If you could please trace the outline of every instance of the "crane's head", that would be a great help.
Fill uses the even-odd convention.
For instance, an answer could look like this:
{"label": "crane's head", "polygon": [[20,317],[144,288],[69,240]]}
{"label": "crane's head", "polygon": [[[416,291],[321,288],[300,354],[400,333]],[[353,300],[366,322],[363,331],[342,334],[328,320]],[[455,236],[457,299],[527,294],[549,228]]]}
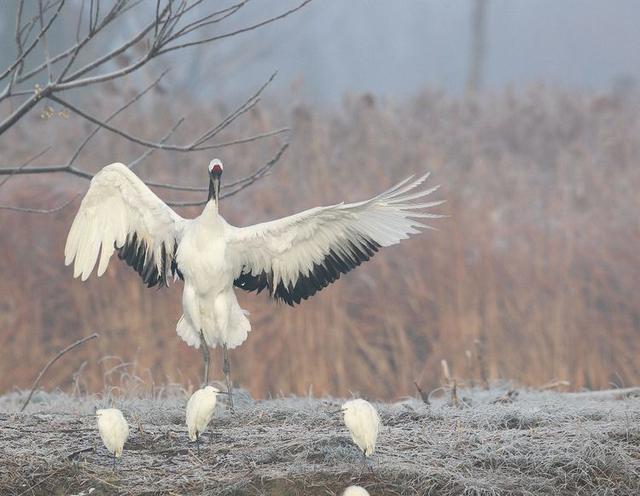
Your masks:
{"label": "crane's head", "polygon": [[219,199],[221,177],[223,170],[223,165],[221,159],[214,159],[209,163],[208,170],[210,179],[209,192],[209,200],[213,199],[217,203]]}

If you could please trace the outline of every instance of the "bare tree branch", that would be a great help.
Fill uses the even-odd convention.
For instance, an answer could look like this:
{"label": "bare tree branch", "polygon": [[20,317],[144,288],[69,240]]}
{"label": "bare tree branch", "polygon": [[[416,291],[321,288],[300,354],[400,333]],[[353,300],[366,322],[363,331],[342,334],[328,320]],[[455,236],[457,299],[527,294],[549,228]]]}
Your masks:
{"label": "bare tree branch", "polygon": [[240,116],[249,110],[258,103],[260,97],[264,90],[272,83],[278,72],[274,72],[262,86],[241,105],[229,115],[217,126],[207,131],[195,140],[194,141],[194,145],[199,145],[207,141],[227,127]]}
{"label": "bare tree branch", "polygon": [[[144,139],[111,124],[114,118],[123,113],[158,84],[164,73],[104,118],[92,114],[75,101],[76,92],[70,91],[107,82],[120,82],[124,76],[135,72],[166,53],[214,42],[256,29],[284,18],[303,8],[311,0],[305,0],[293,8],[255,23],[212,37],[202,36],[207,28],[227,20],[243,8],[250,0],[240,0],[225,7],[211,8],[212,2],[201,0],[157,0],[151,12],[143,7],[137,13],[151,17],[123,41],[114,44],[109,40],[103,44],[93,41],[107,31],[108,27],[135,8],[145,4],[139,0],[112,0],[107,8],[98,0],[81,3],[74,32],[70,34],[70,43],[57,54],[51,54],[47,34],[57,22],[68,3],[64,0],[38,0],[33,18],[25,21],[25,1],[18,0],[15,31],[16,57],[0,73],[0,80],[10,77],[0,94],[0,102],[10,97],[12,102],[0,116],[0,138],[45,99],[64,107],[95,126],[78,144],[65,165],[30,166],[40,154],[15,167],[0,168],[0,176],[6,176],[0,187],[16,175],[62,173],[90,180],[94,175],[75,164],[97,133],[102,129],[145,148],[144,152],[128,164],[132,169],[157,151],[196,152],[226,147],[273,137],[289,131],[282,128],[216,143],[210,141],[257,105],[263,92],[273,81],[275,73],[254,93],[218,123],[196,134],[196,138],[186,144],[174,144],[169,141],[185,118],[181,119],[160,139]],[[226,186],[224,196],[235,194],[266,175],[287,148],[285,144],[272,160],[250,175]],[[72,199],[53,209],[30,208],[11,205],[0,205],[0,209],[34,213],[51,213],[61,210],[76,199]],[[146,181],[149,186],[185,192],[201,192],[207,189]],[[100,54],[88,60],[86,56],[89,43],[93,47],[106,47]],[[46,82],[34,79],[46,71]],[[44,54],[44,60],[34,60],[34,54]],[[200,39],[191,38],[200,32]],[[83,65],[75,66],[81,59]]]}
{"label": "bare tree branch", "polygon": [[[80,13],[78,17],[78,23],[76,29],[76,44],[70,47],[59,54],[51,58],[52,64],[72,55],[73,61],[82,48],[110,23],[122,14],[123,10],[116,10],[119,4],[115,4],[107,16],[103,20],[98,30],[90,30],[82,41],[79,40],[81,22],[83,17],[84,8],[85,2],[81,2]],[[18,79],[17,82],[21,83],[31,78],[39,73],[47,67],[46,62],[38,65]],[[65,70],[58,79],[64,78]]]}
{"label": "bare tree branch", "polygon": [[[248,176],[227,184],[223,186],[223,190],[231,190],[222,194],[220,198],[226,198],[234,195],[245,189],[268,174],[278,162],[290,144],[284,143],[272,159]],[[24,213],[49,214],[61,211],[72,203],[82,195],[82,192],[61,205],[51,209],[42,209],[0,204],[0,210],[6,210]],[[206,188],[182,186],[160,183],[156,183],[152,181],[143,181],[149,186],[173,190],[202,192],[207,190]],[[65,172],[77,175],[86,179],[91,179],[94,175],[66,166],[62,166],[45,172]],[[167,205],[171,206],[182,207],[204,205],[207,200],[202,201],[188,202],[176,202],[166,201]],[[166,136],[168,136],[174,131],[182,121],[181,119]],[[20,168],[17,168],[15,173],[20,174]],[[147,151],[152,152],[153,148]]]}
{"label": "bare tree branch", "polygon": [[[67,101],[53,94],[47,94],[49,99],[65,107],[76,114],[100,127],[124,138],[134,143],[147,147],[173,151],[184,152],[200,151],[228,146],[236,143],[224,143],[201,146],[197,146],[212,138],[228,126],[240,116],[245,113],[257,104],[259,96],[264,90],[273,80],[276,74],[275,72],[264,85],[262,85],[257,92],[248,99],[237,109],[224,119],[219,125],[215,126],[208,130],[195,140],[187,145],[177,145],[154,142],[137,137],[117,127],[109,125],[107,120],[101,119],[90,114]],[[276,134],[272,133],[250,138],[244,141],[251,141]]]}
{"label": "bare tree branch", "polygon": [[56,213],[62,210],[73,203],[76,199],[80,198],[81,194],[74,195],[74,197],[60,205],[60,206],[49,209],[42,209],[27,207],[22,207],[11,205],[4,205],[0,204],[0,210],[5,210],[23,213],[46,214],[51,214]]}
{"label": "bare tree branch", "polygon": [[23,412],[29,403],[32,397],[34,392],[42,378],[49,368],[60,358],[66,353],[88,341],[99,337],[99,334],[95,333],[91,335],[76,341],[62,350],[52,359],[51,359],[41,371],[37,377],[27,398],[19,411]]}
{"label": "bare tree branch", "polygon": [[[269,173],[272,168],[277,164],[285,150],[289,147],[289,143],[284,143],[273,158],[249,176],[240,180],[236,181],[233,185],[240,184],[237,187],[221,195],[220,198],[226,198],[234,195],[245,189]],[[167,201],[166,204],[170,206],[180,207],[197,206],[206,204],[207,200],[202,201],[188,202],[175,202]],[[228,189],[231,185],[226,186]]]}
{"label": "bare tree branch", "polygon": [[[184,43],[168,47],[159,51],[158,54],[163,54],[175,50],[177,50],[193,46],[205,44],[254,30],[284,18],[301,9],[312,1],[310,0],[304,0],[301,4],[277,16],[272,17],[259,23],[220,35],[215,36],[191,42]],[[179,36],[177,36],[168,41],[173,41],[179,38]]]}
{"label": "bare tree branch", "polygon": [[14,173],[8,174],[0,183],[0,188],[5,185],[8,181],[25,168],[47,152],[50,148],[49,146],[42,151],[26,160],[25,162],[16,168]]}
{"label": "bare tree branch", "polygon": [[44,28],[44,13],[42,0],[38,0],[39,18],[42,35],[42,45],[45,58],[45,62],[47,66],[47,71],[48,81],[50,84],[53,80],[53,74],[51,65],[51,61],[46,31]]}
{"label": "bare tree branch", "polygon": [[174,36],[179,37],[185,36],[191,32],[202,28],[203,27],[217,23],[222,21],[234,14],[248,3],[249,0],[245,0],[222,10],[205,16],[184,26],[178,31],[176,32]]}
{"label": "bare tree branch", "polygon": [[217,143],[209,145],[201,146],[197,147],[192,150],[196,151],[200,151],[223,148],[239,144],[244,144],[255,141],[289,132],[292,130],[286,127],[251,136],[230,141]]}
{"label": "bare tree branch", "polygon": [[[128,164],[129,169],[133,170],[135,168],[143,161],[145,160],[158,149],[154,148],[148,148],[144,153]],[[183,122],[184,122],[185,118],[181,117],[177,122],[170,130],[166,135],[161,138],[160,143],[165,143]]]}
{"label": "bare tree branch", "polygon": [[58,17],[65,3],[65,0],[61,0],[59,4],[58,8],[54,14],[42,28],[35,40],[19,55],[15,61],[0,74],[0,81],[10,74],[19,66],[23,64],[26,58],[39,43],[46,34],[46,33]]}
{"label": "bare tree branch", "polygon": [[[129,40],[106,54],[89,63],[69,76],[63,82],[76,80],[85,74],[99,67],[105,63],[111,60],[131,47],[140,41],[156,26],[158,18],[149,23]],[[168,9],[169,3],[161,13],[161,17],[165,15]],[[74,86],[67,85],[66,90]],[[65,89],[65,85],[61,85],[61,89]],[[90,30],[91,34],[94,30]]]}
{"label": "bare tree branch", "polygon": [[[156,87],[162,79],[170,70],[166,70],[149,85],[146,88],[139,92],[132,98],[103,121],[106,123],[110,121],[118,115],[136,102],[152,89]],[[69,160],[67,165],[71,166],[86,145],[104,126],[98,125],[91,131],[79,146]]]}
{"label": "bare tree branch", "polygon": [[[21,58],[23,51],[22,39],[21,34],[21,29],[22,15],[24,4],[24,0],[20,0],[17,8],[16,19],[15,37],[17,53],[17,59]],[[23,63],[19,63],[12,75],[11,79],[4,92],[5,93],[10,93],[12,88],[15,84],[17,79],[23,68]],[[2,99],[0,97],[0,102]]]}

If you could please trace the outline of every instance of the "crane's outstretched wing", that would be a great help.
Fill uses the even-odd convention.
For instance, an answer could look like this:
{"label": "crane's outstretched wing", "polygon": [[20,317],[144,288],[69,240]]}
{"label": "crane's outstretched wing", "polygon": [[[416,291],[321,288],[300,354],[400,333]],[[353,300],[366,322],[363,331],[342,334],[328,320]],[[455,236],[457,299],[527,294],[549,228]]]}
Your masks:
{"label": "crane's outstretched wing", "polygon": [[114,163],[106,166],[94,177],[77,213],[68,235],[65,248],[65,264],[69,266],[75,259],[74,276],[86,280],[92,272],[100,253],[97,275],[101,276],[106,270],[110,257],[114,252],[138,273],[149,288],[158,284],[167,285],[168,276],[177,270],[174,261],[175,252],[184,227],[188,221],[179,216],[159,198],[129,169],[121,163]]}
{"label": "crane's outstretched wing", "polygon": [[362,202],[313,208],[285,218],[244,228],[227,225],[227,261],[232,268],[235,280],[234,285],[244,290],[261,292],[266,287],[272,297],[292,305],[306,299],[371,257],[382,247],[393,245],[428,226],[414,219],[442,217],[423,211],[444,202],[436,201],[427,203],[419,201],[439,187],[417,189],[429,177],[429,173],[417,179],[408,178],[380,195]]}

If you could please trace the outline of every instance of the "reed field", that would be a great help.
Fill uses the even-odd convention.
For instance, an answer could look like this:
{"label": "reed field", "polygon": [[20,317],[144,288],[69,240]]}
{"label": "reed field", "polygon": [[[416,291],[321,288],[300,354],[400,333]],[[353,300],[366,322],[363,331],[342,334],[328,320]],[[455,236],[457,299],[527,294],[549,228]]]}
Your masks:
{"label": "reed field", "polygon": [[[199,154],[155,153],[137,170],[142,176],[181,184],[206,185],[206,164],[215,155],[225,160],[225,182],[244,176],[267,161],[285,138],[292,144],[269,176],[222,203],[221,212],[231,224],[243,225],[279,217],[317,205],[365,199],[411,174],[432,171],[429,183],[443,185],[434,196],[447,202],[437,210],[448,217],[431,222],[436,229],[387,249],[295,309],[270,302],[265,295],[243,294],[240,304],[251,313],[252,332],[245,344],[231,352],[233,381],[257,398],[286,394],[347,396],[355,391],[383,401],[415,394],[414,380],[427,392],[442,384],[441,360],[447,360],[452,376],[461,386],[480,387],[487,381],[503,378],[537,388],[551,381],[568,381],[572,390],[630,386],[640,383],[640,115],[637,94],[580,92],[534,85],[525,89],[456,97],[431,89],[407,99],[378,99],[370,95],[346,95],[340,108],[321,110],[305,103],[266,102],[224,132],[227,140],[288,126],[291,134]],[[63,263],[64,241],[78,202],[51,216],[0,211],[0,392],[29,388],[39,369],[64,346],[95,331],[101,336],[66,355],[49,370],[41,386],[81,394],[121,387],[121,368],[135,369],[141,391],[175,383],[187,388],[199,383],[202,364],[200,352],[187,346],[174,332],[181,310],[181,281],[164,290],[146,289],[135,272],[113,258],[106,275],[81,283]],[[1,152],[3,164],[18,165],[48,143],[52,148],[40,162],[65,161],[90,127],[71,115],[32,115],[5,135]],[[159,136],[182,114],[189,118],[175,136],[183,138],[226,115],[225,105],[171,98],[157,91],[153,103],[114,123],[143,135]],[[86,190],[87,181],[62,175],[15,177],[0,190],[1,204],[52,207]],[[99,135],[77,160],[93,172],[110,162],[133,160],[142,150],[106,134]],[[200,200],[207,194],[155,190],[164,199]],[[95,114],[108,114],[110,101],[127,97],[115,93],[93,105]],[[217,349],[212,370],[216,378],[223,376]],[[177,208],[183,216],[196,216],[200,207]]]}

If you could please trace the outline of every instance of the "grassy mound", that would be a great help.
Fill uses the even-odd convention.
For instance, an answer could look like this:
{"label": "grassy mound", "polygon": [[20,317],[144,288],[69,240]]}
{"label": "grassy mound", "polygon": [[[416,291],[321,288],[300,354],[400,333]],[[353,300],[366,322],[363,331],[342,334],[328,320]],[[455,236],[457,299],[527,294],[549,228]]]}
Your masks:
{"label": "grassy mound", "polygon": [[[165,393],[159,398],[114,400],[113,405],[123,410],[132,430],[117,468],[113,473],[109,456],[98,437],[93,407],[112,403],[101,397],[74,397],[63,394],[37,394],[25,413],[17,413],[25,394],[15,393],[0,398],[0,495],[63,494],[67,495],[144,494],[335,495],[354,482],[367,488],[372,495],[392,494],[471,495],[640,495],[640,400],[636,391],[580,394],[524,391],[508,396],[500,388],[487,391],[471,390],[461,392],[464,401],[458,409],[439,399],[428,406],[413,398],[396,404],[377,404],[383,423],[376,452],[367,469],[336,411],[339,399],[289,398],[255,401],[242,393],[235,416],[228,412],[222,401],[201,445],[201,457],[187,438],[184,418],[185,394],[180,391]],[[495,402],[501,396],[507,402]]]}

